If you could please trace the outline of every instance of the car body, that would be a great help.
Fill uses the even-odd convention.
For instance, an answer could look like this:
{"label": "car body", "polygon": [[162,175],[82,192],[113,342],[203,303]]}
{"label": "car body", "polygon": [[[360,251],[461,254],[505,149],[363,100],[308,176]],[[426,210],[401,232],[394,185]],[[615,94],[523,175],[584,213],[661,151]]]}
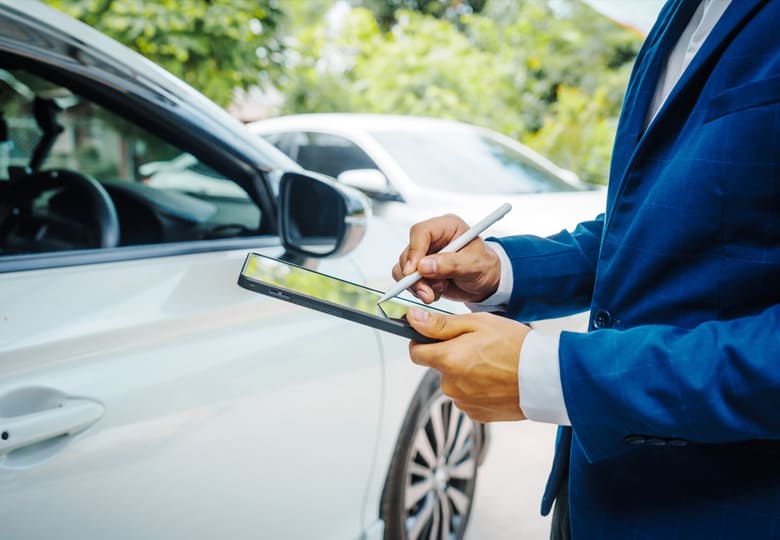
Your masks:
{"label": "car body", "polygon": [[[442,397],[434,373],[410,364],[407,340],[242,289],[236,282],[247,252],[291,259],[341,278],[382,288],[390,284],[389,269],[405,239],[381,219],[370,218],[362,242],[342,257],[311,258],[281,240],[287,208],[278,186],[296,176],[367,204],[362,195],[301,171],[300,167],[181,81],[100,33],[33,0],[0,0],[0,101],[3,110],[0,149],[0,518],[5,538],[273,538],[366,539],[406,537],[416,528],[464,534],[479,460],[484,456],[483,431]],[[165,177],[166,164],[179,157],[181,167],[195,169],[191,184]]]}
{"label": "car body", "polygon": [[336,113],[281,116],[251,123],[249,129],[272,143],[307,169],[327,174],[364,191],[373,199],[373,211],[406,229],[410,224],[444,213],[456,213],[470,223],[475,223],[505,202],[512,203],[513,210],[488,231],[497,235],[524,234],[548,235],[573,226],[580,221],[592,219],[605,210],[606,190],[585,186],[573,172],[562,169],[529,148],[494,131],[461,122],[414,116]]}

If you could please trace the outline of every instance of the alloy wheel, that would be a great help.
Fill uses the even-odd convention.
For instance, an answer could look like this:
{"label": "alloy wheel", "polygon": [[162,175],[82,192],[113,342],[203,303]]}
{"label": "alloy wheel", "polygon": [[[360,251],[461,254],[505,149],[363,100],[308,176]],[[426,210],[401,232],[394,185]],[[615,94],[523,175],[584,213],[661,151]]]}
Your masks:
{"label": "alloy wheel", "polygon": [[404,528],[408,540],[454,540],[462,538],[471,508],[478,464],[480,431],[478,426],[453,404],[452,400],[439,393],[429,403],[426,414],[421,416],[413,441],[405,473],[404,498],[405,519]]}

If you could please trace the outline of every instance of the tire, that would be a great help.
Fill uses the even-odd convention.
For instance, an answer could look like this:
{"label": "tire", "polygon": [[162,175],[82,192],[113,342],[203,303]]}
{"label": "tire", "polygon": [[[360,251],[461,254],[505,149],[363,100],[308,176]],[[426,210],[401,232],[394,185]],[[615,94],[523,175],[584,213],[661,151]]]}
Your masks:
{"label": "tire", "polygon": [[416,393],[403,424],[391,461],[382,498],[381,516],[385,524],[385,540],[460,540],[464,536],[472,505],[482,444],[483,425],[473,421],[456,407],[440,390],[438,372],[430,371],[423,379]]}

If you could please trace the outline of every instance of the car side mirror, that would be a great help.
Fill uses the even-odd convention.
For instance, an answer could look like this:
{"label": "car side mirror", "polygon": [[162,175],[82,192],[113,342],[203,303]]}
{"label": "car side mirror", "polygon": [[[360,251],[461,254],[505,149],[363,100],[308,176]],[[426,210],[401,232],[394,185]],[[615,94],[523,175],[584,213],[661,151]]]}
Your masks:
{"label": "car side mirror", "polygon": [[346,254],[355,248],[364,235],[370,210],[370,203],[362,193],[337,183],[325,176],[310,172],[286,172],[281,176],[279,190],[279,230],[283,244],[288,251],[295,255],[307,257],[323,257]]}
{"label": "car side mirror", "polygon": [[374,198],[381,200],[400,200],[400,196],[390,188],[389,184],[385,175],[380,171],[376,169],[354,169],[344,171],[338,175],[337,180],[343,184],[359,190]]}

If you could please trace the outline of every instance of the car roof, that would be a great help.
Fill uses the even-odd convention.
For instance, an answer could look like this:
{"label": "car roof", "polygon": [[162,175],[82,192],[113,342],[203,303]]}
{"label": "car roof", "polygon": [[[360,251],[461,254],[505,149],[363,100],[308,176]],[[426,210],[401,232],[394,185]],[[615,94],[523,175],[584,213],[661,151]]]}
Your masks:
{"label": "car roof", "polygon": [[250,124],[250,128],[256,131],[261,131],[264,126],[277,128],[286,125],[305,125],[311,128],[334,128],[370,131],[393,130],[401,128],[419,130],[434,130],[460,128],[465,129],[482,129],[477,126],[458,121],[437,118],[406,115],[359,113],[312,113],[308,114],[296,114],[266,119]]}

